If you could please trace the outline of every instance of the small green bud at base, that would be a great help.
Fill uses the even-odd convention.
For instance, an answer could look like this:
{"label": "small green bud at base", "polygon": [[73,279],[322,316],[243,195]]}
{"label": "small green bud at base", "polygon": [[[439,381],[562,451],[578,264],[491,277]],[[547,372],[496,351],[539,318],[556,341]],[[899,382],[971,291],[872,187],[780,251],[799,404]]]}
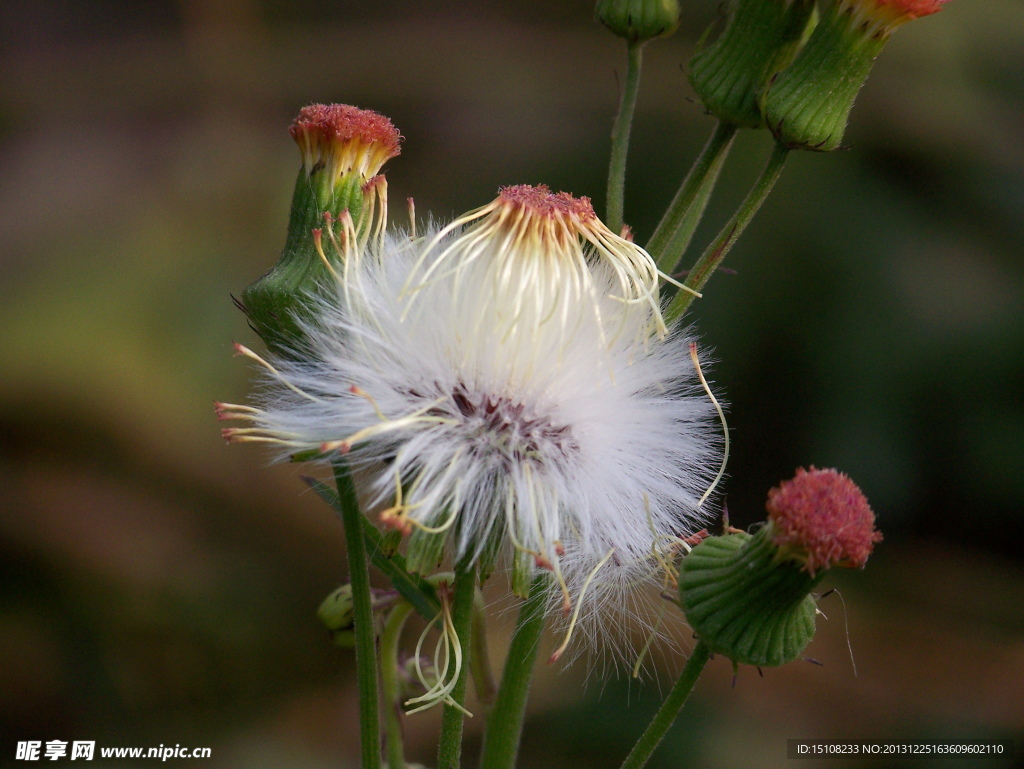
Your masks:
{"label": "small green bud at base", "polygon": [[770,524],[766,525],[753,535],[741,533],[707,538],[683,559],[679,579],[680,601],[689,623],[698,637],[716,653],[724,655],[738,663],[766,667],[779,666],[799,658],[814,636],[816,605],[810,592],[823,576],[812,577],[793,563],[776,563]]}
{"label": "small green bud at base", "polygon": [[671,35],[678,28],[680,8],[677,0],[598,0],[595,13],[596,17],[613,33],[631,42],[641,42],[653,38]]}
{"label": "small green bud at base", "polygon": [[813,0],[739,0],[725,30],[712,44],[695,54],[690,63],[690,82],[710,112],[723,121],[741,127],[759,127],[763,122],[757,99],[759,93],[772,77],[792,61],[809,25],[814,7]]}
{"label": "small green bud at base", "polygon": [[351,584],[347,584],[339,587],[324,599],[317,611],[318,616],[328,630],[333,632],[352,629],[354,622],[354,604]]}

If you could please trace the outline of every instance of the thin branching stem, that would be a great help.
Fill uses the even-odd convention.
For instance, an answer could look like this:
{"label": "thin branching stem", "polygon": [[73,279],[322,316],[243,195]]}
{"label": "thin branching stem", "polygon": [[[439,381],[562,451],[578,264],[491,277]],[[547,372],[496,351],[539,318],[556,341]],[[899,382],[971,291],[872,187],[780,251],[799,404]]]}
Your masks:
{"label": "thin branching stem", "polygon": [[[689,272],[684,285],[694,291],[699,292],[750,222],[769,194],[782,171],[790,150],[777,142],[764,170],[736,212],[710,244]],[[683,314],[694,298],[693,293],[680,290],[663,316],[667,324]]]}
{"label": "thin branching stem", "polygon": [[639,87],[642,62],[642,48],[644,43],[640,41],[632,41],[628,43],[627,54],[628,58],[626,80],[620,99],[619,110],[613,125],[611,154],[608,179],[606,225],[617,234],[621,231],[623,225],[625,176],[629,142]]}
{"label": "thin branching stem", "polygon": [[455,685],[450,694],[451,699],[456,705],[443,705],[441,731],[438,754],[438,769],[458,769],[460,765],[464,714],[463,705],[467,688],[469,664],[472,646],[471,640],[473,625],[472,618],[476,586],[476,570],[471,559],[467,558],[456,565],[452,596],[451,620],[463,655],[463,662]]}
{"label": "thin branching stem", "polygon": [[544,625],[546,605],[549,599],[547,573],[536,577],[531,585],[529,597],[521,609],[506,661],[496,700],[488,719],[480,765],[482,769],[514,769],[525,715],[525,709],[541,635]]}
{"label": "thin branching stem", "polygon": [[333,465],[338,490],[339,506],[345,534],[354,614],[355,655],[359,701],[359,718],[362,764],[363,769],[381,769],[379,705],[376,650],[368,565],[363,533],[363,523],[355,488],[346,466],[340,463]]}
{"label": "thin branching stem", "polygon": [[642,769],[646,764],[679,714],[710,656],[710,649],[702,642],[698,642],[691,654],[682,673],[648,727],[622,765],[621,769]]}
{"label": "thin branching stem", "polygon": [[685,178],[645,248],[656,261],[659,269],[664,272],[671,273],[683,255],[701,218],[727,156],[737,129],[734,124],[719,122]]}

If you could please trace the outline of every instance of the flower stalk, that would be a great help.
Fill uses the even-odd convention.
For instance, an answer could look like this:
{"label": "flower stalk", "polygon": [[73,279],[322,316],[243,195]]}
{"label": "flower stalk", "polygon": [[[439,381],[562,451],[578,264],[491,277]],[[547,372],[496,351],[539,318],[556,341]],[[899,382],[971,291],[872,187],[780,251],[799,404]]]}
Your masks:
{"label": "flower stalk", "polygon": [[728,252],[745,229],[766,199],[782,171],[789,153],[789,148],[777,143],[761,175],[736,212],[706,249],[690,271],[684,284],[691,291],[679,291],[664,316],[668,324],[683,315],[695,297],[693,292],[699,292],[723,260]]}
{"label": "flower stalk", "polygon": [[532,679],[540,637],[544,627],[545,611],[549,596],[548,592],[549,578],[542,574],[534,579],[529,596],[521,608],[507,657],[496,701],[487,722],[480,765],[482,769],[513,769],[518,751],[523,725],[528,694]]}
{"label": "flower stalk", "polygon": [[634,40],[627,43],[627,67],[626,80],[622,91],[618,113],[613,124],[611,153],[607,191],[607,225],[612,232],[620,233],[624,223],[624,194],[626,166],[631,129],[638,94],[642,64],[642,50],[645,41]]}
{"label": "flower stalk", "polygon": [[384,718],[386,747],[389,769],[405,769],[402,719],[402,701],[398,674],[399,664],[398,654],[401,635],[406,622],[413,608],[410,603],[402,602],[391,611],[385,624],[381,639],[381,680],[384,703]]}
{"label": "flower stalk", "polygon": [[380,730],[376,648],[367,558],[363,535],[362,514],[360,510],[355,488],[346,465],[337,461],[333,466],[339,495],[340,509],[346,540],[354,614],[355,656],[360,707],[359,717],[362,769],[380,769],[381,761],[379,740]]}
{"label": "flower stalk", "polygon": [[646,249],[656,261],[658,268],[663,272],[673,271],[682,257],[697,227],[732,144],[737,128],[734,124],[720,121],[685,178],[647,245]]}
{"label": "flower stalk", "polygon": [[702,642],[698,642],[692,652],[682,673],[653,719],[622,765],[621,769],[642,769],[647,763],[657,747],[663,739],[684,705],[710,656],[710,648]]}
{"label": "flower stalk", "polygon": [[473,612],[476,589],[476,569],[472,559],[464,558],[457,564],[452,589],[452,624],[464,657],[455,685],[450,694],[451,704],[446,703],[443,708],[438,756],[438,769],[456,769],[460,766],[464,713],[463,705],[467,688],[468,660],[472,648]]}

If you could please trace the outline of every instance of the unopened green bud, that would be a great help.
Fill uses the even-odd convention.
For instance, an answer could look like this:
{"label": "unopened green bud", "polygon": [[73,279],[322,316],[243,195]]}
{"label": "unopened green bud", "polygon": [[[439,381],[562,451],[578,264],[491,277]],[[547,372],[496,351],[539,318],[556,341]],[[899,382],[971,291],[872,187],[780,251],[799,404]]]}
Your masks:
{"label": "unopened green bud", "polygon": [[769,520],[752,534],[737,533],[705,539],[684,558],[679,578],[680,602],[693,631],[711,650],[744,665],[778,666],[799,658],[815,634],[816,600],[810,593],[830,566],[862,567],[881,536],[874,528],[874,515],[862,493],[848,477],[831,469],[808,471],[799,470],[795,478],[770,491],[768,503]]}
{"label": "unopened green bud", "polygon": [[824,11],[821,19],[805,46],[790,66],[777,77],[762,94],[761,107],[767,124],[779,141],[787,147],[823,151],[834,150],[840,146],[855,98],[869,75],[875,60],[896,28],[915,18],[937,12],[946,0],[833,0]]}
{"label": "unopened green bud", "polygon": [[678,28],[680,8],[677,0],[598,0],[596,7],[596,17],[613,33],[633,43],[670,35]]}
{"label": "unopened green bud", "polygon": [[352,588],[350,584],[346,584],[339,587],[324,599],[317,611],[317,615],[326,627],[332,632],[351,629],[354,624],[354,608]]}
{"label": "unopened green bud", "polygon": [[286,243],[278,263],[267,273],[243,292],[241,303],[255,329],[268,345],[280,353],[288,354],[301,338],[300,323],[310,296],[331,278],[331,262],[338,265],[345,256],[337,244],[353,240],[352,235],[366,232],[386,207],[386,184],[378,173],[385,162],[399,153],[400,135],[389,120],[378,113],[346,105],[310,105],[302,109],[289,130],[302,153],[302,163],[295,186]]}
{"label": "unopened green bud", "polygon": [[[338,646],[349,648],[354,646],[354,635],[355,613],[352,587],[349,583],[340,586],[325,598],[317,610],[317,616],[329,631]],[[371,606],[374,613],[389,609],[402,599],[396,591],[371,589]]]}
{"label": "unopened green bud", "polygon": [[763,122],[757,99],[759,94],[772,77],[792,61],[809,27],[814,6],[813,0],[739,0],[724,31],[713,43],[697,52],[690,62],[690,81],[709,111],[725,122],[742,127],[759,127]]}

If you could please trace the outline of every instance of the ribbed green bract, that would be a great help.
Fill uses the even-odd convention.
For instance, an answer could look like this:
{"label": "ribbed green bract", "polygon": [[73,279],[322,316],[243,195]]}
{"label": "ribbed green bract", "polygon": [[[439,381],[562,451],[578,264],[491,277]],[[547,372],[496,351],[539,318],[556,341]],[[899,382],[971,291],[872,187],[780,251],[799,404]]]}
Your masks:
{"label": "ribbed green bract", "polygon": [[715,41],[695,54],[690,63],[690,81],[709,111],[723,121],[741,127],[759,127],[763,122],[757,99],[760,92],[773,77],[793,60],[810,22],[814,5],[813,0],[739,0],[725,30]]}
{"label": "ribbed green bract", "polygon": [[715,652],[743,664],[772,667],[797,659],[814,636],[816,604],[810,592],[822,576],[812,577],[791,562],[775,563],[775,549],[770,542],[770,526],[765,526],[755,534],[739,533],[707,538],[683,559],[679,580],[680,601],[688,621],[698,637]]}
{"label": "ribbed green bract", "polygon": [[869,34],[859,27],[854,17],[840,11],[836,3],[829,5],[807,43],[790,66],[775,79],[761,96],[761,107],[768,127],[782,144],[791,148],[830,152],[840,146],[855,98],[869,75],[875,59],[886,43],[888,36]]}
{"label": "ribbed green bract", "polygon": [[312,231],[324,226],[324,213],[337,217],[346,209],[357,223],[363,206],[363,195],[358,175],[351,174],[332,185],[325,169],[315,168],[309,172],[304,166],[299,172],[294,191],[286,243],[278,262],[266,273],[242,292],[242,303],[253,327],[271,350],[286,356],[292,354],[301,343],[300,323],[311,297],[321,285],[327,285],[331,274],[316,251]]}
{"label": "ribbed green bract", "polygon": [[598,19],[615,34],[632,42],[642,41],[671,34],[678,28],[680,8],[677,0],[598,0],[595,13]]}

